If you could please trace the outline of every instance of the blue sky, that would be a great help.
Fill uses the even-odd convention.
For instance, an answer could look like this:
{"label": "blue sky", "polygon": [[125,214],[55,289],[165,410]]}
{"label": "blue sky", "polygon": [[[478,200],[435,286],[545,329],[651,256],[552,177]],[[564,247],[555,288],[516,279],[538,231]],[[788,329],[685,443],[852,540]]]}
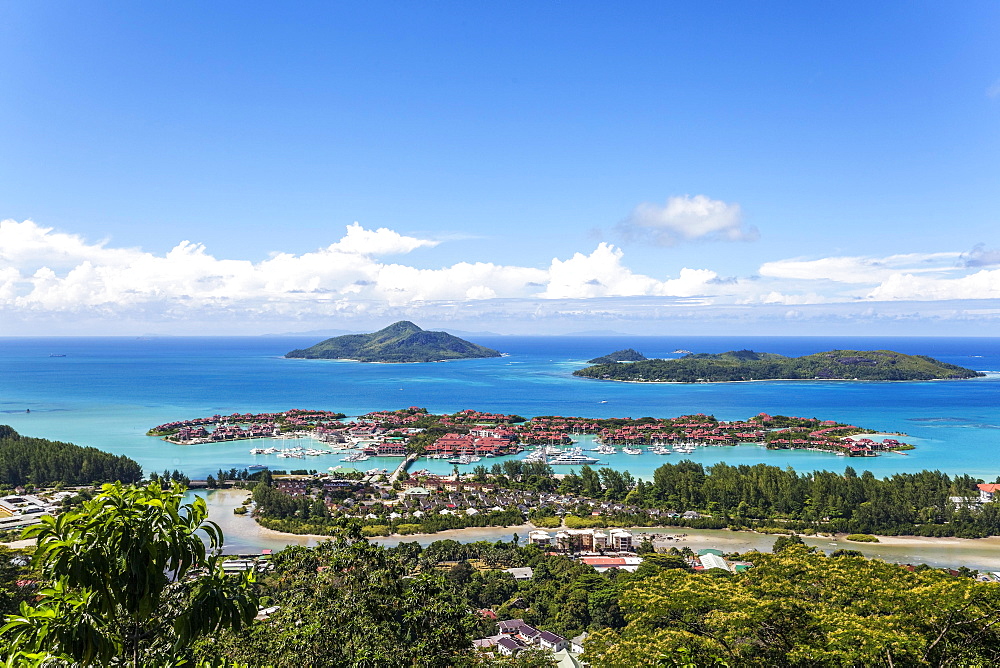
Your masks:
{"label": "blue sky", "polygon": [[81,333],[247,333],[335,328],[360,329],[405,316],[427,326],[533,333],[583,330],[721,332],[853,333],[994,334],[1000,310],[1000,159],[1000,5],[993,3],[291,3],[82,3],[17,1],[0,6],[0,334]]}

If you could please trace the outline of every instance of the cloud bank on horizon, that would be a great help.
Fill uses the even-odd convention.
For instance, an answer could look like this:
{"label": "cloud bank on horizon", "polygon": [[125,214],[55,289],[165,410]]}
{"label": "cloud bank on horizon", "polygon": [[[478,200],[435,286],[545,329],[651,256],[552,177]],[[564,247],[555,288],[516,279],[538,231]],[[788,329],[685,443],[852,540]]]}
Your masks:
{"label": "cloud bank on horizon", "polygon": [[[756,307],[810,306],[832,312],[840,305],[952,301],[1000,299],[999,252],[979,246],[968,252],[953,251],[873,257],[792,258],[763,263],[755,276],[723,278],[714,267],[680,267],[666,276],[649,276],[629,269],[623,249],[602,241],[594,249],[538,267],[462,261],[431,270],[388,259],[439,245],[439,241],[403,235],[387,228],[370,230],[357,223],[347,226],[344,236],[327,246],[301,255],[278,252],[261,261],[218,258],[200,243],[184,240],[161,256],[136,248],[116,247],[106,240],[92,241],[30,221],[0,221],[0,311],[7,323],[44,316],[83,316],[114,320],[204,320],[209,313],[261,320],[280,319],[310,322],[332,317],[353,318],[398,314],[461,318],[470,308],[497,319],[561,305],[561,317],[598,318],[619,312],[654,319],[658,309],[682,307],[692,313]],[[757,233],[744,226],[739,207],[701,197],[669,199],[665,207],[639,206],[629,222],[655,243],[704,240],[747,241]],[[788,309],[782,317],[793,317],[796,311]]]}

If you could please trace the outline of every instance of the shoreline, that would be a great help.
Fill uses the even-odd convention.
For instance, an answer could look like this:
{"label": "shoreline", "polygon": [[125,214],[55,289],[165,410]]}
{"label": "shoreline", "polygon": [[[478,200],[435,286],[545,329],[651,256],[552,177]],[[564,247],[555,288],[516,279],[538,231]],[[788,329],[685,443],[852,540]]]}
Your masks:
{"label": "shoreline", "polygon": [[782,382],[843,382],[866,383],[908,383],[980,380],[993,377],[986,375],[969,378],[946,378],[924,379],[890,380],[877,380],[834,378],[783,378],[716,381],[688,381],[666,380],[647,381],[643,380],[628,380],[605,378],[593,378],[574,374],[575,377],[604,382],[643,384],[707,385],[745,383]]}
{"label": "shoreline", "polygon": [[[823,534],[808,535],[797,533],[801,538],[822,541],[832,541],[846,545],[877,546],[921,546],[952,547],[991,546],[1000,549],[1000,535],[978,538],[907,536],[890,536],[871,534],[879,539],[879,543],[864,543],[845,540],[846,533],[833,535]],[[529,521],[518,525],[475,527],[450,529],[432,533],[394,534],[367,538],[376,541],[439,536],[445,539],[485,532],[509,531],[514,532],[538,530],[553,532],[568,529],[563,525],[553,528],[537,527]],[[714,534],[734,536],[776,537],[791,534],[766,533],[749,530],[713,529],[694,529],[682,526],[635,526],[631,527],[594,527],[599,530],[621,528],[642,533],[686,533],[691,536],[691,531],[710,531]],[[273,538],[324,540],[335,536],[319,534],[301,534],[277,531],[259,524],[252,516],[231,516],[251,523],[262,535]],[[212,504],[220,509],[238,507],[251,492],[236,488],[210,490],[206,496],[216,496],[222,503]]]}

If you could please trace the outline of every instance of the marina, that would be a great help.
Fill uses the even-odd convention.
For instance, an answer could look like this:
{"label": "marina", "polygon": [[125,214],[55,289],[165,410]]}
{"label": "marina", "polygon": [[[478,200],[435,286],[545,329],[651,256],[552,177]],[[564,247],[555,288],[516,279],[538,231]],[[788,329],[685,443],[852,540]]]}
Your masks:
{"label": "marina", "polygon": [[[801,470],[838,470],[849,464],[883,476],[899,471],[939,470],[993,480],[999,473],[993,453],[1000,449],[1000,382],[1000,342],[996,339],[873,339],[862,337],[645,337],[640,347],[648,357],[669,357],[674,350],[718,351],[747,347],[794,355],[832,348],[869,349],[889,348],[923,354],[988,372],[987,378],[963,381],[868,383],[805,381],[687,385],[610,383],[572,377],[570,373],[598,354],[638,344],[628,337],[481,337],[481,342],[510,354],[508,358],[433,365],[372,365],[320,360],[307,364],[281,358],[278,352],[302,346],[309,337],[146,338],[60,338],[60,347],[74,363],[60,366],[58,377],[49,373],[50,340],[5,338],[0,361],[10,373],[0,377],[0,421],[26,434],[92,446],[133,457],[148,470],[179,469],[196,479],[218,470],[264,464],[274,468],[328,468],[357,451],[343,452],[344,443],[316,443],[307,438],[263,438],[196,444],[177,444],[146,436],[148,427],[198,415],[262,414],[295,406],[322,408],[355,416],[386,407],[423,406],[438,414],[471,407],[522,415],[665,416],[703,413],[732,420],[765,411],[772,414],[814,416],[869,426],[888,434],[903,432],[916,447],[905,455],[890,453],[858,460],[810,450],[769,450],[751,443],[732,447],[669,445],[672,454],[658,457],[647,442],[641,456],[622,455],[621,444],[594,441],[589,435],[570,435],[586,451],[604,444],[616,448],[617,454],[589,453],[605,465],[648,479],[663,462],[689,458],[706,466],[722,460],[732,465],[764,463]],[[332,453],[299,459],[275,457],[281,450],[301,445]],[[452,472],[447,458],[422,459],[419,465],[443,474]],[[534,446],[527,445],[525,454],[496,454],[466,468],[523,458]],[[392,470],[398,465],[400,455],[373,455],[368,463]],[[251,447],[275,451],[250,455]]]}

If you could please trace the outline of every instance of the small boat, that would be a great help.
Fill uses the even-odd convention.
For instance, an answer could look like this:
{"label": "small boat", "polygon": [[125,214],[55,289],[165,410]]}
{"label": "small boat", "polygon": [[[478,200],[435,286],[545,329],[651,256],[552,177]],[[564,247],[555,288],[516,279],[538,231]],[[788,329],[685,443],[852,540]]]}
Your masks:
{"label": "small boat", "polygon": [[622,453],[629,455],[641,455],[643,451],[639,448],[626,447],[622,447]]}
{"label": "small boat", "polygon": [[247,467],[250,471],[260,470],[264,470],[268,469],[268,465],[259,464],[255,464]]}

